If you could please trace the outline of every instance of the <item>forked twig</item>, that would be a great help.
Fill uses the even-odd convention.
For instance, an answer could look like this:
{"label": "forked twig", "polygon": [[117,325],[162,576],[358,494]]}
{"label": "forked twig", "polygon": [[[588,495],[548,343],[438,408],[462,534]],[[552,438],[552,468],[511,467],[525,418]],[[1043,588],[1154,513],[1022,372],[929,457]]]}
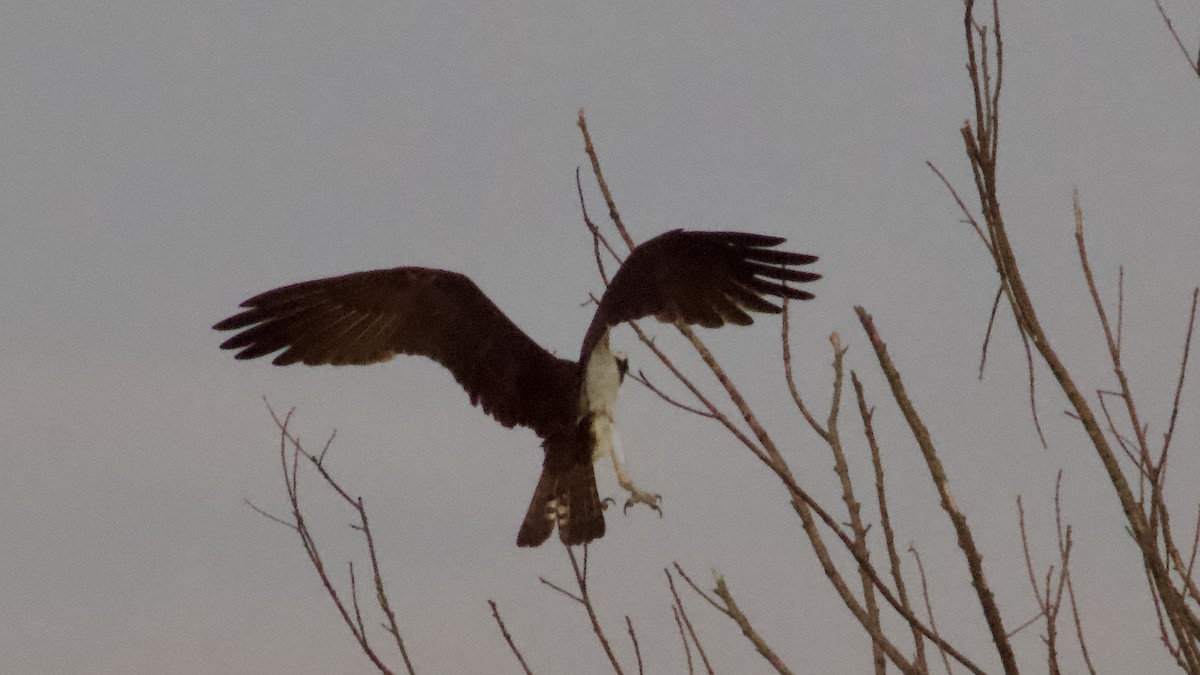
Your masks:
{"label": "forked twig", "polygon": [[609,211],[609,216],[631,252],[636,246],[622,220],[611,192],[600,168],[600,162],[588,129],[583,108],[578,111],[577,123],[581,131],[585,145],[585,152],[590,160],[595,177]]}
{"label": "forked twig", "polygon": [[593,631],[597,638],[615,673],[623,675],[623,671],[601,626],[588,590],[587,574],[588,544],[583,544],[583,562],[581,566],[572,547],[564,545],[570,562],[578,593],[573,593],[554,583],[549,581],[543,577],[539,577],[539,581],[543,584],[573,600],[583,606],[591,624]]}
{"label": "forked twig", "polygon": [[[712,592],[722,601],[719,603],[698,587],[684,571],[677,561],[674,565],[676,570],[691,588],[711,605],[719,611],[735,621],[745,636],[754,645],[756,649],[778,673],[790,675],[791,671],[787,667],[752,625],[747,617],[737,605],[727,587],[723,577],[714,573],[716,585]],[[672,592],[675,592],[672,584]]]}
{"label": "forked twig", "polygon": [[669,589],[671,593],[677,618],[682,619],[682,625],[686,630],[691,642],[695,647],[707,672],[712,675],[714,672],[703,647],[689,618],[675,587],[673,578],[669,569],[664,568],[664,572],[667,578]]}
{"label": "forked twig", "polygon": [[298,438],[291,433],[289,426],[294,409],[281,419],[263,397],[269,412],[280,433],[279,454],[286,490],[292,514],[291,522],[275,516],[252,504],[252,509],[274,521],[284,525],[298,534],[311,564],[321,580],[328,595],[365,655],[380,672],[391,673],[371,643],[359,602],[357,580],[352,561],[349,565],[350,585],[350,600],[349,608],[328,572],[323,558],[305,519],[300,503],[299,461],[302,456],[323,478],[326,485],[334,490],[356,512],[358,523],[350,526],[364,535],[372,570],[376,601],[388,621],[382,625],[393,638],[400,652],[407,671],[411,674],[414,670],[402,637],[383,582],[372,532],[363,500],[351,496],[330,473],[323,462],[334,438],[332,433],[317,456],[307,453]]}
{"label": "forked twig", "polygon": [[694,667],[690,644],[680,614],[678,607],[672,603],[672,612],[679,632],[680,638],[684,648],[689,675],[694,675]]}
{"label": "forked twig", "polygon": [[1062,521],[1061,494],[1061,487],[1062,471],[1060,470],[1056,479],[1055,494],[1055,516],[1058,546],[1068,598],[1070,602],[1074,627],[1077,639],[1085,665],[1091,675],[1096,675],[1096,671],[1092,663],[1084,635],[1081,616],[1074,592],[1073,585],[1068,563],[1071,545],[1070,526],[1064,529]]}
{"label": "forked twig", "polygon": [[[877,500],[880,516],[880,523],[884,533],[892,577],[902,606],[910,612],[912,611],[897,549],[888,505],[881,451],[875,435],[873,421],[874,409],[867,406],[864,389],[855,372],[851,370],[851,379],[870,452],[874,471]],[[916,659],[914,665],[919,672],[928,673],[928,667],[923,635],[916,627],[910,626],[916,651]]]}
{"label": "forked twig", "polygon": [[671,397],[652,383],[642,370],[639,369],[636,374],[630,373],[627,376],[641,384],[665,402],[680,409],[704,418],[714,419],[718,416],[712,412],[693,407],[683,403]]}
{"label": "forked twig", "polygon": [[982,558],[964,514],[956,506],[949,489],[949,480],[928,431],[908,396],[899,372],[887,352],[887,347],[875,326],[872,318],[863,308],[855,306],[855,310],[875,352],[885,376],[892,390],[893,397],[905,418],[926,462],[932,480],[941,500],[941,505],[955,530],[957,541],[966,561],[974,589],[993,640],[1006,671],[1010,673],[1017,673],[1015,657],[1005,631],[1001,615],[983,569]]}

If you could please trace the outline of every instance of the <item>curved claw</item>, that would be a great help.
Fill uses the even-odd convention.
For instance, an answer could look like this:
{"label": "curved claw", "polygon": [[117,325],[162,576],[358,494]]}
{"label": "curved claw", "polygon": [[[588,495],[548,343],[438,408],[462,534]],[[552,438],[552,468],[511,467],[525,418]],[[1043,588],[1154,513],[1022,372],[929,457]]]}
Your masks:
{"label": "curved claw", "polygon": [[662,498],[660,494],[652,494],[640,491],[633,491],[630,495],[623,507],[623,514],[627,515],[628,509],[639,502],[647,505],[659,514],[661,519],[663,513],[660,505]]}

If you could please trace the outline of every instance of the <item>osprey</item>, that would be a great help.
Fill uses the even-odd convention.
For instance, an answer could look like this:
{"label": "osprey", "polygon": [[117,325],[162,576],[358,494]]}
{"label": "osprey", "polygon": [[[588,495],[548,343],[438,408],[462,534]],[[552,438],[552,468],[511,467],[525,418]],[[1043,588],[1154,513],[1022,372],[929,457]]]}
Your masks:
{"label": "osprey", "polygon": [[751,325],[749,311],[778,313],[782,310],[763,296],[808,300],[814,296],[787,283],[815,281],[821,275],[793,268],[817,261],[817,256],[773,250],[784,238],[747,233],[673,230],[637,246],[620,267],[599,302],[576,361],[559,358],[530,339],[466,276],[450,271],[413,267],[366,271],[289,285],[252,297],[239,305],[246,309],[215,324],[214,330],[240,330],[220,347],[237,351],[236,359],[251,359],[284,350],[273,359],[274,365],[365,364],[387,361],[397,354],[424,355],[447,367],[475,404],[506,427],[518,425],[532,429],[543,441],[544,467],[516,541],[519,546],[539,546],[557,526],[564,545],[583,544],[604,535],[605,523],[592,462],[611,453],[620,482],[636,500],[655,506],[658,498],[633,488],[613,451],[613,406],[628,365],[623,355],[610,349],[609,332],[616,325],[652,315],[661,321],[715,328],[727,323]]}

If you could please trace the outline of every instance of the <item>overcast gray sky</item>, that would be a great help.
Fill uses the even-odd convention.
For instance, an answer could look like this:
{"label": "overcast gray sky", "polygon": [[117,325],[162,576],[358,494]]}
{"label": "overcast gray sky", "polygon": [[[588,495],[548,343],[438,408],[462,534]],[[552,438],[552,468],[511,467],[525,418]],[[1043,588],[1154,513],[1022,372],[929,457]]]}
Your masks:
{"label": "overcast gray sky", "polygon": [[[369,672],[289,531],[251,512],[242,499],[283,512],[274,428],[260,399],[296,412],[295,429],[315,445],[337,428],[331,464],[370,508],[402,630],[422,672],[517,672],[485,604],[494,597],[536,672],[607,672],[582,612],[536,579],[569,579],[561,546],[519,551],[513,543],[542,460],[532,432],[503,429],[474,409],[446,371],[415,358],[367,368],[282,368],[233,361],[209,327],[251,294],[294,281],[378,267],[422,265],[466,272],[539,343],[573,356],[591,315],[583,301],[600,287],[575,196],[574,169],[585,162],[575,114],[584,107],[614,193],[636,238],[679,227],[747,230],[787,236],[790,249],[820,254],[818,299],[796,308],[793,344],[804,391],[818,408],[828,400],[829,333],[839,331],[887,430],[898,425],[851,305],[873,312],[943,454],[961,505],[979,531],[990,575],[1012,627],[1035,613],[1016,539],[1014,497],[1024,494],[1042,565],[1051,563],[1053,472],[1065,467],[1065,515],[1075,526],[1076,579],[1094,658],[1109,672],[1167,671],[1133,548],[1093,455],[1043,372],[1041,410],[1051,449],[1041,449],[1028,419],[1021,345],[1003,311],[994,336],[989,379],[976,381],[978,351],[995,285],[985,251],[923,162],[934,160],[964,192],[970,185],[957,128],[970,113],[959,2],[794,3],[164,2],[7,3],[0,21],[0,431],[0,671],[18,673]],[[1190,289],[1200,281],[1199,90],[1150,1],[1003,1],[1007,65],[1002,113],[1001,188],[1009,228],[1049,330],[1089,388],[1111,386],[1073,250],[1070,190],[1080,188],[1093,262],[1111,299],[1118,264],[1126,265],[1128,360],[1155,434],[1162,432]],[[777,482],[716,426],[669,408],[636,385],[624,388],[617,415],[635,479],[664,496],[665,515],[609,513],[608,534],[592,551],[594,591],[624,659],[623,615],[637,624],[649,673],[685,671],[662,569],[676,559],[702,578],[719,569],[772,645],[800,672],[866,672],[868,645],[826,583]],[[902,542],[923,551],[946,633],[984,655],[986,638],[947,524],[934,516],[935,500],[912,443],[893,433],[886,447]],[[764,318],[751,327],[706,334],[793,459],[805,487],[828,500],[838,495],[827,452],[791,410],[778,366],[778,319]],[[685,595],[719,672],[765,672],[766,666],[727,620]],[[1176,493],[1183,516],[1194,511],[1199,396],[1190,390],[1177,442]],[[348,519],[312,485],[307,491],[332,564],[358,553]],[[614,340],[662,383],[668,380],[626,328]],[[1194,3],[1166,3],[1191,42],[1200,19]],[[1039,634],[1030,629],[1015,638],[1033,671],[1041,661]],[[584,179],[594,218],[604,215],[592,181]],[[600,466],[601,491],[619,497],[609,469]]]}

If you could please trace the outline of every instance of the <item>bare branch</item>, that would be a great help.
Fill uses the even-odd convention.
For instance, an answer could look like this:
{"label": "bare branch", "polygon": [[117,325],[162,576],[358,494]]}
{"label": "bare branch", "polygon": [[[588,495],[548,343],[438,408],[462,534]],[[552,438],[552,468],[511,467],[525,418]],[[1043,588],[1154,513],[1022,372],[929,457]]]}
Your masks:
{"label": "bare branch", "polygon": [[304,450],[299,439],[291,434],[288,428],[294,409],[281,420],[264,397],[268,410],[280,433],[280,461],[293,520],[289,523],[250,504],[256,511],[272,520],[286,525],[298,534],[311,564],[317,573],[328,595],[365,655],[380,672],[391,673],[371,644],[358,600],[357,581],[352,561],[349,565],[350,575],[350,606],[348,607],[329,574],[316,542],[304,518],[299,495],[299,458],[304,457],[315,468],[329,486],[355,510],[359,522],[351,527],[364,534],[374,575],[377,602],[389,620],[385,627],[395,640],[407,670],[411,674],[414,670],[389,603],[382,580],[366,510],[361,499],[352,498],[332,476],[321,461],[331,446],[333,437],[332,433],[317,457]]}
{"label": "bare branch", "polygon": [[547,580],[543,577],[539,577],[540,582],[583,606],[596,636],[615,673],[622,675],[623,671],[600,624],[588,590],[587,579],[587,556],[588,546],[584,543],[583,548],[584,553],[582,566],[579,562],[572,547],[564,545],[578,590],[578,596]]}
{"label": "bare branch", "polygon": [[1196,288],[1193,292],[1187,331],[1179,369],[1179,373],[1171,411],[1169,425],[1163,441],[1162,453],[1164,460],[1175,430],[1184,383],[1193,333],[1196,321],[1197,303],[1200,298],[1200,288]]}
{"label": "bare branch", "polygon": [[1190,67],[1199,78],[1200,76],[1200,50],[1195,58],[1193,58],[1177,32],[1159,0],[1155,0],[1156,6],[1166,25],[1169,32],[1184,55]]}
{"label": "bare branch", "polygon": [[601,170],[599,159],[590,135],[587,125],[584,111],[581,107],[578,114],[578,125],[582,133],[585,145],[585,151],[591,162],[592,168],[603,197],[609,210],[609,216],[631,252],[635,247],[634,241],[628,232],[620,216],[611,192]]}
{"label": "bare branch", "polygon": [[682,644],[685,652],[689,675],[694,675],[694,667],[691,653],[691,649],[680,614],[678,607],[673,603],[671,606],[674,618],[678,628]]}
{"label": "bare branch", "polygon": [[964,217],[964,222],[972,226],[972,227],[979,237],[990,255],[995,259],[995,254],[991,243],[976,219],[971,213],[956,190],[940,170],[930,161],[926,161],[926,164],[940,180],[950,193],[962,212]]}
{"label": "bare branch", "polygon": [[684,626],[686,627],[687,633],[695,647],[709,675],[713,675],[714,672],[708,659],[706,654],[692,625],[675,587],[674,582],[669,569],[663,568],[667,578],[669,587],[677,613],[677,617],[681,618]]}
{"label": "bare branch", "polygon": [[626,615],[625,617],[629,634],[635,654],[638,667],[638,671],[639,675],[644,675],[644,668],[638,640],[630,616]]}
{"label": "bare branch", "polygon": [[492,610],[492,614],[503,636],[511,651],[517,659],[526,675],[532,675],[532,672],[520,651],[515,644],[511,635],[501,617],[496,603],[492,599],[488,599],[488,603]]}
{"label": "bare branch", "polygon": [[738,625],[757,650],[772,666],[779,673],[788,675],[792,673],[782,661],[766,643],[753,627],[749,620],[736,604],[722,576],[714,574],[716,585],[713,592],[720,598],[725,605],[725,611]]}
{"label": "bare branch", "polygon": [[[1043,602],[1033,568],[1031,556],[1025,524],[1025,514],[1021,497],[1019,494],[1016,500],[1019,516],[1019,530],[1027,573],[1035,599],[1040,612],[1039,616],[1046,614],[1046,607]],[[1009,634],[1015,634],[1018,629]]]}
{"label": "bare branch", "polygon": [[593,236],[593,251],[597,268],[602,280],[607,288],[609,279],[600,250],[601,244],[619,265],[622,260],[621,256],[617,254],[600,229],[591,219],[588,213],[585,199],[583,193],[579,168],[577,167],[575,175],[578,195],[582,214],[585,224]]}
{"label": "bare branch", "polygon": [[1124,321],[1124,265],[1118,267],[1118,303],[1117,326],[1117,333],[1116,340],[1118,353],[1122,352],[1121,351]]}
{"label": "bare branch", "polygon": [[811,428],[824,440],[828,441],[829,433],[815,418],[803,401],[795,381],[792,360],[792,355],[790,345],[790,305],[788,297],[784,296],[783,300],[781,326],[782,357],[786,382],[795,405]]}
{"label": "bare branch", "polygon": [[[902,607],[911,614],[912,610],[901,569],[901,564],[896,545],[886,494],[885,479],[880,450],[874,431],[873,420],[873,409],[868,408],[865,398],[864,389],[855,372],[851,370],[852,384],[855,390],[859,410],[871,455],[875,478],[877,501],[880,513],[880,523],[884,533],[892,575]],[[916,659],[915,666],[919,672],[928,672],[928,667],[923,636],[916,627],[910,626],[916,651]]]}
{"label": "bare branch", "polygon": [[1027,369],[1029,386],[1029,396],[1032,419],[1041,444],[1043,449],[1047,449],[1048,445],[1041,427],[1037,410],[1035,382],[1036,378],[1032,353],[1028,337],[1025,333],[1021,333],[1022,342],[1024,347],[1027,365]]}
{"label": "bare branch", "polygon": [[[833,368],[834,372],[833,394],[826,426],[827,432],[826,441],[834,457],[834,471],[842,485],[842,500],[846,507],[857,553],[856,557],[867,564],[860,564],[859,570],[867,618],[878,633],[883,634],[879,609],[870,576],[866,571],[869,564],[870,557],[866,542],[868,530],[861,517],[861,506],[855,495],[848,463],[843,450],[837,421],[840,408],[840,402],[843,383],[843,359],[847,349],[842,347],[837,332],[830,335],[830,342],[834,352]],[[881,675],[886,671],[886,659],[880,644],[872,639],[872,655],[876,674]]]}
{"label": "bare branch", "polygon": [[863,308],[855,306],[855,310],[868,336],[893,393],[893,397],[900,408],[924,457],[932,479],[941,499],[941,505],[954,527],[959,546],[963,552],[974,587],[994,643],[1007,673],[1016,673],[1017,669],[1012,647],[1006,635],[1001,616],[983,570],[982,557],[977,548],[965,516],[957,507],[950,493],[948,478],[934,447],[929,433],[908,396],[900,375],[887,352],[886,346],[878,332],[871,317]]}
{"label": "bare branch", "polygon": [[1009,631],[1008,635],[1010,638],[1017,635],[1030,626],[1034,625],[1037,621],[1043,617],[1043,614],[1040,610],[1024,622]]}
{"label": "bare branch", "polygon": [[689,406],[672,398],[652,383],[642,370],[638,370],[636,374],[627,374],[630,378],[644,386],[666,403],[690,413],[706,418],[712,419],[716,419],[717,415],[712,412]]}
{"label": "bare branch", "polygon": [[[928,591],[928,586],[927,579],[919,553],[914,546],[910,545],[908,550],[914,557],[918,570],[922,592],[930,627],[936,635],[937,631],[935,617]],[[936,640],[935,643],[938,647],[947,675],[951,675],[952,671],[947,652],[942,642]]]}
{"label": "bare branch", "polygon": [[717,610],[723,613],[727,613],[726,608],[717,602],[697,585],[686,573],[678,562],[674,562],[673,565],[676,571],[692,589],[697,594],[701,597]]}
{"label": "bare branch", "polygon": [[979,369],[979,379],[982,380],[984,375],[988,349],[992,332],[1000,301],[1003,295],[1004,288],[1002,284],[997,290],[991,309],[983,342],[981,348],[981,355]]}
{"label": "bare branch", "polygon": [[1061,500],[1062,469],[1057,474],[1055,485],[1055,517],[1058,547],[1060,554],[1062,577],[1065,582],[1068,597],[1071,607],[1073,623],[1083,659],[1091,675],[1095,675],[1096,671],[1091,660],[1084,636],[1082,621],[1074,591],[1069,568],[1069,562],[1072,543],[1070,526],[1063,528]]}

